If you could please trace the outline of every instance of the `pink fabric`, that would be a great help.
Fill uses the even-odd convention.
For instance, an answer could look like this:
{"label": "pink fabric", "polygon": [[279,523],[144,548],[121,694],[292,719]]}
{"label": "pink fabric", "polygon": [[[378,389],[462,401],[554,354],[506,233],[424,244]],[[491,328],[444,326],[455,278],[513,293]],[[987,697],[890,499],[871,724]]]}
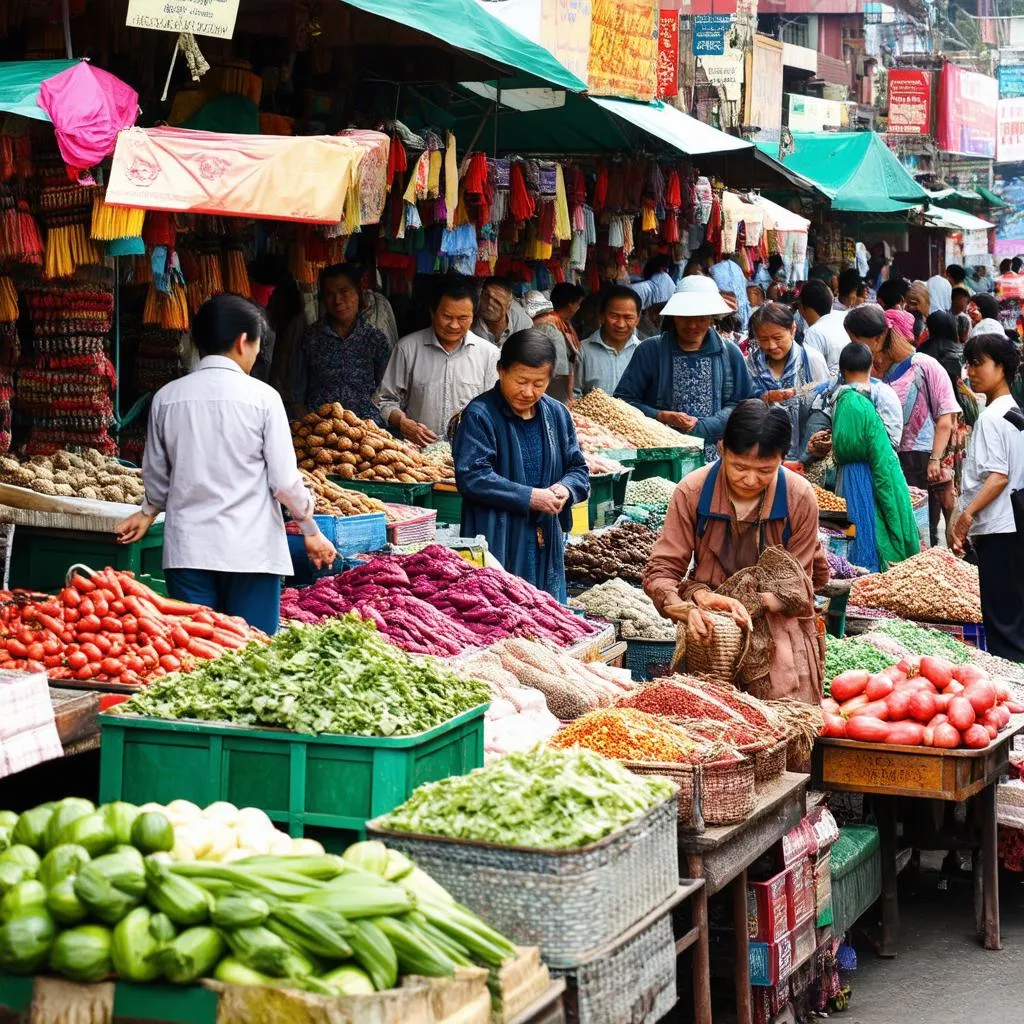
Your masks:
{"label": "pink fabric", "polygon": [[43,82],[40,87],[38,103],[53,121],[61,156],[71,172],[76,172],[95,166],[113,152],[118,132],[135,124],[138,113],[138,95],[132,88],[113,75],[83,61]]}
{"label": "pink fabric", "polygon": [[910,341],[914,341],[914,318],[912,314],[904,310],[894,309],[890,309],[885,311],[886,320],[890,328],[895,330]]}

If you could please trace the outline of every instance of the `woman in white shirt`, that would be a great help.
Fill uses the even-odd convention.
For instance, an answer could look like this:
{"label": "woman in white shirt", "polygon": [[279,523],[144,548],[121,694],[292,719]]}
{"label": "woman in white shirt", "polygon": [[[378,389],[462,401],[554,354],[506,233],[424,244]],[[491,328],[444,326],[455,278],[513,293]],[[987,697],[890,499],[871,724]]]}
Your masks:
{"label": "woman in white shirt", "polygon": [[979,568],[982,613],[989,653],[1018,662],[1024,662],[1024,415],[1010,392],[1019,368],[1020,356],[1016,346],[1003,334],[985,334],[970,338],[964,352],[971,389],[986,397],[986,406],[975,425],[970,438],[963,475],[962,511],[953,528],[953,549],[961,554],[968,536]]}

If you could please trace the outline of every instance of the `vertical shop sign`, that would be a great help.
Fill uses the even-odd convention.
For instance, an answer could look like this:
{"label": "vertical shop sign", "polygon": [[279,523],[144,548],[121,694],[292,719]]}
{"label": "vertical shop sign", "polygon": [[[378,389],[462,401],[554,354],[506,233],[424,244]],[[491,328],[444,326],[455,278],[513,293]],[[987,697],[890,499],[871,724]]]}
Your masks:
{"label": "vertical shop sign", "polygon": [[658,34],[657,89],[658,98],[665,99],[676,96],[678,92],[679,66],[679,13],[675,10],[661,9],[659,13]]}
{"label": "vertical shop sign", "polygon": [[998,103],[998,131],[996,161],[1001,163],[1024,161],[1024,98],[1013,98],[1009,99],[1000,99]]}
{"label": "vertical shop sign", "polygon": [[232,38],[239,6],[239,0],[161,0],[129,0],[126,21],[128,27],[142,28],[179,33],[183,32],[226,39]]}
{"label": "vertical shop sign", "polygon": [[714,14],[702,14],[693,16],[692,23],[692,51],[695,56],[723,56],[725,51],[725,34],[730,27],[732,19],[730,15]]}
{"label": "vertical shop sign", "polygon": [[595,95],[650,101],[656,97],[658,48],[657,37],[658,8],[655,0],[592,0],[589,73],[587,78],[590,92]]}
{"label": "vertical shop sign", "polygon": [[939,150],[971,156],[993,158],[996,154],[998,83],[995,79],[972,72],[965,71],[955,65],[947,63],[943,66],[940,79],[937,132],[937,142]]}
{"label": "vertical shop sign", "polygon": [[747,53],[746,59],[744,123],[760,129],[756,137],[758,142],[779,143],[781,134],[783,91],[783,43],[760,35],[754,35],[752,50]]}
{"label": "vertical shop sign", "polygon": [[999,98],[1013,98],[1024,97],[1024,64],[1001,64],[997,70],[999,87]]}
{"label": "vertical shop sign", "polygon": [[539,43],[548,50],[567,68],[583,81],[587,81],[590,53],[592,10],[592,0],[542,0]]}
{"label": "vertical shop sign", "polygon": [[931,75],[928,71],[905,69],[891,69],[888,73],[888,133],[904,135],[929,135],[931,128],[931,102],[932,84]]}

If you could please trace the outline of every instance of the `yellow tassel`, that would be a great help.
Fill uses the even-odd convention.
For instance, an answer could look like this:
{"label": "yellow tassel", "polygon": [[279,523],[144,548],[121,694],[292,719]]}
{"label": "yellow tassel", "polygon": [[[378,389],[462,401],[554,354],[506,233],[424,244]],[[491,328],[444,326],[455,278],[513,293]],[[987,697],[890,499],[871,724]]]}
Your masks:
{"label": "yellow tassel", "polygon": [[19,314],[19,309],[17,293],[10,278],[6,276],[0,276],[0,322],[17,322]]}
{"label": "yellow tassel", "polygon": [[93,202],[91,226],[91,236],[94,240],[104,241],[141,237],[146,211],[136,208],[111,206],[105,203],[101,197],[97,195]]}

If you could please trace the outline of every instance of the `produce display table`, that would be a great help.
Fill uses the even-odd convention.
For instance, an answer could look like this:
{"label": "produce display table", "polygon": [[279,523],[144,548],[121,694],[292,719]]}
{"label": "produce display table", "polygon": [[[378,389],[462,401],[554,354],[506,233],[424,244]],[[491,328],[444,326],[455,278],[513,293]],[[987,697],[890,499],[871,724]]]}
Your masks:
{"label": "produce display table", "polygon": [[736,825],[710,828],[698,835],[680,832],[678,841],[681,862],[685,856],[687,874],[695,879],[704,879],[705,886],[693,895],[693,928],[698,933],[693,945],[694,1018],[697,1024],[712,1024],[707,899],[727,886],[731,886],[735,931],[737,1024],[752,1024],[753,1016],[749,969],[749,946],[747,916],[747,868],[802,820],[805,810],[808,775],[787,772],[759,794],[757,806],[745,821]]}
{"label": "produce display table", "polygon": [[549,988],[543,995],[508,1022],[508,1024],[564,1024],[565,1018],[564,998],[566,989],[566,983],[564,979],[553,979]]}
{"label": "produce display table", "polygon": [[100,698],[99,694],[61,688],[50,686],[50,697],[53,708],[58,735],[64,748],[65,757],[99,747],[99,728],[97,718],[99,712]]}
{"label": "produce display table", "polygon": [[812,754],[812,784],[819,789],[874,795],[876,801],[882,864],[882,929],[879,953],[885,957],[897,956],[899,920],[897,886],[897,799],[901,797],[960,802],[980,795],[982,822],[981,863],[975,871],[975,917],[978,933],[986,949],[1000,949],[996,789],[1000,776],[1007,772],[1012,738],[1024,728],[1024,716],[1014,716],[1009,726],[984,749],[944,749],[863,743],[845,739],[819,738]]}

